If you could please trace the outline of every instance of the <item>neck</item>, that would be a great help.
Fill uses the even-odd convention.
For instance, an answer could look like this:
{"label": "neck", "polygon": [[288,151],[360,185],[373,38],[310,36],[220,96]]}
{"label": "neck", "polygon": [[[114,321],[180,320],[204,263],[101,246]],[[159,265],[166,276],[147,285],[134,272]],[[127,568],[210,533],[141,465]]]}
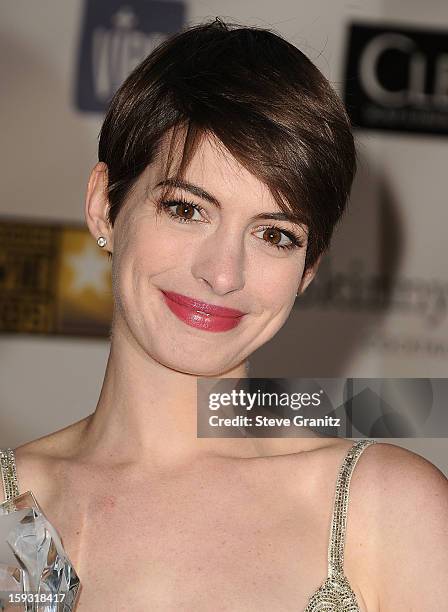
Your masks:
{"label": "neck", "polygon": [[[320,444],[315,434],[301,438],[257,438],[249,437],[233,438],[225,437],[197,438],[197,380],[206,378],[175,370],[160,363],[147,354],[131,335],[114,326],[111,347],[102,388],[95,412],[86,419],[86,425],[82,432],[79,452],[98,464],[124,463],[157,468],[182,466],[203,459],[216,457],[227,458],[245,458],[269,456],[311,450]],[[209,378],[248,378],[248,362],[244,361],[233,369]]]}
{"label": "neck", "polygon": [[[124,462],[154,465],[173,465],[185,463],[205,456],[259,456],[257,440],[246,438],[197,438],[197,388],[198,376],[174,370],[152,359],[144,350],[118,331],[113,330],[111,347],[101,392],[95,412],[88,417],[87,424],[82,436],[81,453],[94,457],[97,462],[114,462],[114,457]],[[248,362],[242,362],[236,368],[210,378],[247,378]]]}

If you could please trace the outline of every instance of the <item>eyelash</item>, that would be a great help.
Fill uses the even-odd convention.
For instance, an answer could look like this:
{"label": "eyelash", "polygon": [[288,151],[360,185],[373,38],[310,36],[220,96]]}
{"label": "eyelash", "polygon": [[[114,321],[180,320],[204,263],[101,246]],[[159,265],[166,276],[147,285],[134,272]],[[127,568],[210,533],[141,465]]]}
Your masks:
{"label": "eyelash", "polygon": [[[170,209],[175,206],[185,204],[189,205],[202,214],[206,211],[199,205],[182,198],[177,199],[169,200],[164,200],[157,202],[157,210],[165,212],[171,217],[177,220],[178,222],[183,223],[200,222],[192,219],[185,219],[174,213]],[[278,245],[267,242],[271,246],[275,247],[279,250],[290,250],[303,247],[304,245],[303,241],[294,233],[290,231],[287,231],[275,225],[270,225],[265,227],[261,227],[259,231],[269,229],[281,231],[291,242],[287,245]]]}

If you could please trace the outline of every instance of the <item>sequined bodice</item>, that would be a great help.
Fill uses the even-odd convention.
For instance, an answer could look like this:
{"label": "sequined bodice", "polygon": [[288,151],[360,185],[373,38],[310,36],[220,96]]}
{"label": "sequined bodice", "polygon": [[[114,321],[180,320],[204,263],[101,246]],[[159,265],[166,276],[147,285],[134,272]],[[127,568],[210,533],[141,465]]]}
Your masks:
{"label": "sequined bodice", "polygon": [[[364,439],[354,443],[345,456],[337,478],[328,551],[328,574],[326,579],[310,598],[304,612],[361,612],[356,597],[344,572],[344,553],[347,517],[351,477],[356,464],[362,452],[376,440]],[[15,464],[14,451],[9,448],[5,450],[0,449],[0,469],[2,476],[5,500],[9,500],[20,494]]]}

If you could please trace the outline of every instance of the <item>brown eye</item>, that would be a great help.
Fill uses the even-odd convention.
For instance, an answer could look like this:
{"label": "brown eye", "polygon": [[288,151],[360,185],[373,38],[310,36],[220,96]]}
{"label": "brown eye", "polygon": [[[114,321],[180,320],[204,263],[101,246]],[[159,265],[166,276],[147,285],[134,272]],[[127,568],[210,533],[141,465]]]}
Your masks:
{"label": "brown eye", "polygon": [[204,214],[204,209],[197,204],[181,199],[161,201],[157,204],[159,210],[163,210],[176,221],[180,223],[195,223],[204,222],[194,217],[194,213],[198,213],[199,217]]}
{"label": "brown eye", "polygon": [[282,232],[275,228],[268,228],[263,232],[263,236],[269,236],[268,240],[273,237],[273,241],[271,241],[271,244],[276,245],[281,241],[281,236]]}
{"label": "brown eye", "polygon": [[[259,230],[263,232],[262,239],[269,245],[279,250],[291,250],[303,247],[304,245],[303,241],[292,232],[288,231],[276,226],[270,226]],[[282,235],[286,240],[286,242],[282,242]]]}
{"label": "brown eye", "polygon": [[189,203],[183,202],[177,205],[175,209],[175,214],[184,219],[190,219],[193,217],[195,210],[193,206]]}

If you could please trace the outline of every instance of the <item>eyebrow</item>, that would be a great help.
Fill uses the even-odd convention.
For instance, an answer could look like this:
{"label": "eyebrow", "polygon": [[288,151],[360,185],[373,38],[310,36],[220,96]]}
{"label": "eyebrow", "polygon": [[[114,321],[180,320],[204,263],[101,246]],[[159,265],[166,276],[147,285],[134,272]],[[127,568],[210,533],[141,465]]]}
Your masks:
{"label": "eyebrow", "polygon": [[[206,191],[202,188],[198,186],[183,180],[173,178],[169,178],[156,183],[155,188],[163,186],[170,186],[188,191],[193,194],[209,202],[218,209],[221,209],[222,207],[218,199]],[[282,212],[261,212],[251,217],[251,221],[263,219],[270,219],[282,221],[288,221],[297,225],[307,224],[306,223],[305,219],[301,219],[296,215],[289,214]]]}

